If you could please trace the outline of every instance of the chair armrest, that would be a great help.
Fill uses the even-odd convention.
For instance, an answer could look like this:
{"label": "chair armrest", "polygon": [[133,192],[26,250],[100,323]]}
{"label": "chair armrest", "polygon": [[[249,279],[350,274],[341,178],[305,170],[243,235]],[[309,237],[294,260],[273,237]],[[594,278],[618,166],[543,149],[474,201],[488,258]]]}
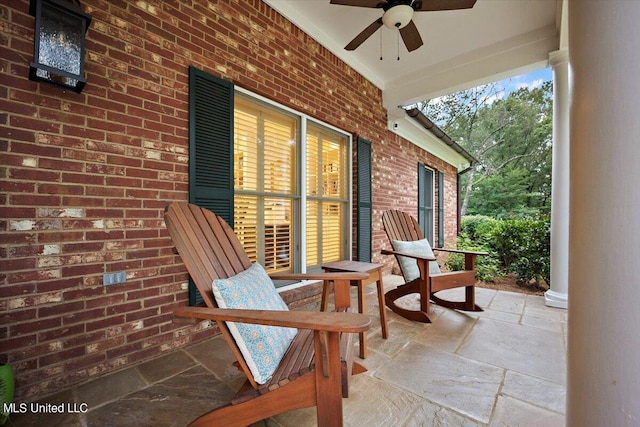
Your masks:
{"label": "chair armrest", "polygon": [[244,323],[259,324],[272,326],[291,327],[301,329],[308,329],[320,331],[361,333],[370,329],[371,320],[369,316],[357,313],[316,312],[302,311],[251,310],[239,309],[228,309],[201,307],[180,307],[174,311],[175,315],[203,320],[230,321]]}
{"label": "chair armrest", "polygon": [[433,257],[429,257],[416,254],[406,253],[397,251],[382,249],[381,253],[385,255],[394,255],[407,257],[412,258],[417,260],[434,261],[438,261]]}
{"label": "chair armrest", "polygon": [[356,272],[338,272],[336,273],[275,273],[268,275],[274,280],[327,280],[331,281],[336,280],[361,280],[369,278],[369,274]]}
{"label": "chair armrest", "polygon": [[441,251],[446,252],[457,253],[475,255],[488,255],[488,253],[486,252],[471,251],[465,250],[450,249],[440,248],[433,248],[433,251]]}

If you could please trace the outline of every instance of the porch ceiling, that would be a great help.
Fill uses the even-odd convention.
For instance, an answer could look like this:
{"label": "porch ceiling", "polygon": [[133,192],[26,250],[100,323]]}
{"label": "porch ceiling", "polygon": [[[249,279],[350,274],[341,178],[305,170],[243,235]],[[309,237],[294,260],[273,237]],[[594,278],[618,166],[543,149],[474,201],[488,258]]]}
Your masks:
{"label": "porch ceiling", "polygon": [[[468,10],[415,13],[414,20],[424,41],[424,46],[409,54],[400,40],[400,61],[397,60],[398,42],[395,32],[384,27],[353,52],[345,51],[344,47],[352,38],[381,15],[382,10],[329,4],[329,0],[263,0],[383,90],[384,103],[391,120],[405,116],[397,107],[531,71],[547,65],[549,53],[558,49],[565,44],[566,25],[562,25],[563,0],[478,0],[474,7]],[[380,58],[381,50],[380,33],[382,33],[382,62]]]}

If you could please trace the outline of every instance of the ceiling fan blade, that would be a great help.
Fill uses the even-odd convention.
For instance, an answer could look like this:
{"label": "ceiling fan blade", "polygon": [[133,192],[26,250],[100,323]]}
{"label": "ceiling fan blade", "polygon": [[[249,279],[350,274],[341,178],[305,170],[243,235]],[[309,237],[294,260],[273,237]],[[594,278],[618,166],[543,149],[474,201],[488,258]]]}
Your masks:
{"label": "ceiling fan blade", "polygon": [[[419,0],[414,3],[414,11],[438,11],[451,10],[466,9],[471,8],[476,4],[476,0]],[[422,4],[415,4],[420,3]]]}
{"label": "ceiling fan blade", "polygon": [[411,52],[417,49],[423,45],[423,41],[415,24],[412,19],[407,25],[399,30],[405,45],[408,51]]}
{"label": "ceiling fan blade", "polygon": [[371,24],[366,28],[351,41],[345,48],[347,50],[354,50],[358,47],[379,29],[383,24],[381,18],[379,18]]}
{"label": "ceiling fan blade", "polygon": [[330,0],[330,4],[344,5],[349,6],[365,7],[376,8],[381,4],[386,2],[379,0]]}

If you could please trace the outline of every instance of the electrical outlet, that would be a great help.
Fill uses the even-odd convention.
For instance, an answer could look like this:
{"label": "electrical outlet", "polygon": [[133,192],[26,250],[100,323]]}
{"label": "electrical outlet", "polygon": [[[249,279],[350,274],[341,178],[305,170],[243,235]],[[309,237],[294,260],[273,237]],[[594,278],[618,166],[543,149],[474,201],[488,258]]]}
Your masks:
{"label": "electrical outlet", "polygon": [[103,285],[106,286],[122,283],[126,282],[126,272],[124,271],[118,271],[120,272],[108,273],[103,274]]}

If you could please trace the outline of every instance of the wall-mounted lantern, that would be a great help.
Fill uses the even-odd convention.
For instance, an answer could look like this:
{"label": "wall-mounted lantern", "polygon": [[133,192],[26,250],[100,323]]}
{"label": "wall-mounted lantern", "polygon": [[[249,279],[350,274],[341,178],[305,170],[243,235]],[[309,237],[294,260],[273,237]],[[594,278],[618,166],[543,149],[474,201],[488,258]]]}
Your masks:
{"label": "wall-mounted lantern", "polygon": [[85,35],[92,17],[81,10],[79,0],[72,1],[66,0],[31,0],[30,7],[30,12],[35,18],[34,47],[34,59],[30,66],[29,80],[42,81],[80,93],[86,84],[83,68],[85,49]]}

